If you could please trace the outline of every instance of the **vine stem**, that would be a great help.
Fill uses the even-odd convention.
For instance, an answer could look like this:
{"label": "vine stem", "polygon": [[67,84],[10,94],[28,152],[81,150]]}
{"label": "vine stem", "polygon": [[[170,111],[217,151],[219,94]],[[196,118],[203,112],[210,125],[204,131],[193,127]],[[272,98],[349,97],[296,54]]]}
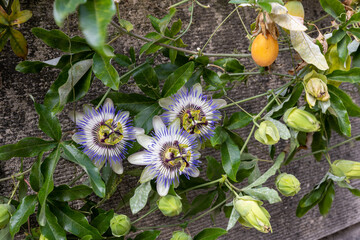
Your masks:
{"label": "vine stem", "polygon": [[108,89],[102,98],[99,102],[95,109],[98,109],[104,101],[109,93],[110,93],[111,89],[112,88],[108,88]]}
{"label": "vine stem", "polygon": [[137,219],[132,222],[131,224],[135,224],[137,222],[141,220],[152,213],[158,209],[157,205],[156,207],[155,207],[151,209],[146,213]]}
{"label": "vine stem", "polygon": [[82,172],[82,173],[78,175],[71,181],[70,181],[68,185],[71,186],[82,177],[85,175],[85,172]]}
{"label": "vine stem", "polygon": [[[182,37],[189,29],[192,24],[193,19],[194,7],[194,1],[192,1],[191,11],[189,23],[186,28],[180,35],[176,37],[174,41],[176,41]],[[187,1],[189,0],[185,0]]]}
{"label": "vine stem", "polygon": [[7,204],[9,205],[11,202],[11,201],[15,194],[17,189],[19,186],[20,181],[18,181],[13,191],[12,192],[12,193]]}
{"label": "vine stem", "polygon": [[179,2],[172,5],[167,8],[169,9],[175,7],[176,7],[185,3],[191,0],[183,0]]}
{"label": "vine stem", "polygon": [[201,54],[204,50],[205,48],[208,44],[212,38],[215,34],[220,28],[230,17],[239,7],[238,5],[234,10],[230,12],[228,16],[217,26],[213,33],[212,33],[207,41],[202,48],[199,53],[200,53],[201,56]]}
{"label": "vine stem", "polygon": [[191,223],[205,216],[219,207],[224,204],[231,198],[233,198],[231,197],[233,196],[229,197],[215,206],[204,213],[200,215],[199,216],[192,219],[187,223]]}
{"label": "vine stem", "polygon": [[206,183],[195,186],[187,189],[177,194],[182,194],[189,191],[199,188],[205,187],[211,185],[222,181],[223,179],[224,178],[219,178],[219,179]]}
{"label": "vine stem", "polygon": [[238,15],[243,27],[247,34],[247,36],[251,36],[251,35],[248,31],[246,26],[245,23],[244,23],[240,13],[239,12],[238,8],[236,8],[236,11]]}
{"label": "vine stem", "polygon": [[3,182],[4,181],[13,179],[15,176],[15,178],[19,176],[25,175],[27,173],[31,171],[31,168],[30,168],[26,170],[21,173],[16,174],[8,177],[2,178],[1,177],[0,182]]}

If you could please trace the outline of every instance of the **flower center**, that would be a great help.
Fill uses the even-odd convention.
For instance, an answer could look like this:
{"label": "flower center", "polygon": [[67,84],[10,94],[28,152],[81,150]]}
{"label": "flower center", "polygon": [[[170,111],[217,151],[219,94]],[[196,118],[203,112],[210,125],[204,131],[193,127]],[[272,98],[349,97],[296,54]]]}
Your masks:
{"label": "flower center", "polygon": [[189,146],[185,144],[179,144],[179,142],[178,141],[174,141],[174,143],[170,145],[172,146],[167,147],[163,154],[164,164],[168,167],[173,168],[171,167],[175,167],[182,171],[187,167],[189,166],[189,164],[191,157],[191,153],[190,151],[186,151],[186,148]]}
{"label": "flower center", "polygon": [[200,134],[201,132],[200,130],[202,126],[206,126],[208,125],[208,121],[207,121],[205,116],[201,110],[199,109],[187,109],[182,116],[182,125],[185,130],[189,133],[192,134],[197,133],[195,134]]}
{"label": "flower center", "polygon": [[123,138],[123,129],[121,124],[119,122],[115,128],[112,124],[113,124],[113,119],[109,119],[104,123],[101,124],[99,128],[99,130],[97,134],[99,142],[105,145],[111,145],[111,146],[115,145],[120,142]]}

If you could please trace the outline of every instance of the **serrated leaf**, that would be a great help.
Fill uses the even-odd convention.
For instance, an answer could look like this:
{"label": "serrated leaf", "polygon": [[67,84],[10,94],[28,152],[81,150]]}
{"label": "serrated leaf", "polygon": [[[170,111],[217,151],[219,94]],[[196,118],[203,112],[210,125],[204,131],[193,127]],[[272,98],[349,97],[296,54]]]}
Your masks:
{"label": "serrated leaf", "polygon": [[149,194],[151,190],[151,188],[150,181],[143,183],[138,187],[136,189],[134,195],[130,200],[130,207],[132,214],[136,214],[137,213],[144,208],[147,202]]}
{"label": "serrated leaf", "polygon": [[36,110],[39,115],[39,128],[50,137],[57,141],[60,141],[62,134],[60,123],[55,114],[52,113],[50,109],[43,105],[35,102],[34,104]]}
{"label": "serrated leaf", "polygon": [[261,187],[259,188],[255,188],[249,189],[244,191],[245,193],[260,200],[266,200],[271,204],[276,203],[281,201],[281,199],[277,191],[273,189],[271,189],[267,187]]}
{"label": "serrated leaf", "polygon": [[77,164],[82,167],[89,177],[91,185],[96,195],[102,198],[105,197],[105,191],[106,193],[105,184],[101,178],[98,168],[95,166],[88,156],[74,146],[66,144],[61,144],[61,146],[63,150],[63,156],[64,158]]}
{"label": "serrated leaf", "polygon": [[219,237],[227,233],[228,232],[224,229],[220,228],[207,228],[205,229],[204,229],[200,232],[194,237],[194,240],[215,240]]}
{"label": "serrated leaf", "polygon": [[281,165],[283,162],[285,157],[285,153],[283,152],[281,152],[278,156],[273,165],[262,175],[249,185],[244,188],[243,190],[245,191],[258,186],[261,185],[266,182],[268,178],[276,174],[277,170],[281,167]]}
{"label": "serrated leaf", "polygon": [[54,201],[49,201],[49,205],[51,210],[57,218],[59,223],[66,231],[71,233],[81,238],[90,235],[93,237],[93,240],[99,239],[103,239],[97,229],[89,224],[84,214],[82,214],[70,208],[67,203],[58,202]]}
{"label": "serrated leaf", "polygon": [[37,203],[37,199],[36,195],[29,195],[24,198],[21,201],[17,209],[13,215],[12,216],[9,223],[10,231],[12,237],[19,231],[21,226],[28,220],[29,216],[35,212],[35,208]]}
{"label": "serrated leaf", "polygon": [[240,216],[240,215],[235,208],[236,207],[233,207],[231,213],[228,223],[226,230],[227,231],[228,231],[235,226],[236,222],[237,223]]}
{"label": "serrated leaf", "polygon": [[308,36],[305,32],[297,31],[290,31],[290,36],[292,44],[294,48],[300,55],[302,59],[306,62],[315,66],[320,70],[327,70],[329,67],[324,56],[321,52],[319,46],[314,43],[313,44],[312,38]]}
{"label": "serrated leaf", "polygon": [[12,49],[16,55],[24,59],[26,59],[26,57],[28,53],[27,43],[22,33],[17,30],[16,30],[13,28],[9,28],[10,30],[10,44]]}
{"label": "serrated leaf", "polygon": [[224,170],[228,176],[231,180],[236,181],[236,175],[241,161],[240,156],[240,152],[239,148],[231,138],[229,138],[222,144],[221,149],[222,165]]}
{"label": "serrated leaf", "polygon": [[118,90],[120,82],[120,78],[116,69],[112,66],[111,62],[111,58],[95,53],[93,57],[93,70],[96,77],[101,80],[104,84],[105,85],[113,89],[114,90]]}
{"label": "serrated leaf", "polygon": [[53,12],[54,18],[57,25],[61,27],[63,23],[63,22],[68,15],[74,12],[80,4],[82,4],[86,3],[86,0],[55,0]]}
{"label": "serrated leaf", "polygon": [[21,140],[17,143],[16,144],[12,144],[4,145],[0,147],[0,160],[6,160],[10,159],[14,157],[32,157],[36,156],[42,152],[48,151],[56,147],[56,143],[52,141],[46,141],[39,138],[29,137]]}
{"label": "serrated leaf", "polygon": [[112,54],[104,47],[107,34],[107,26],[111,21],[113,16],[116,12],[115,4],[113,0],[87,0],[84,4],[80,5],[79,10],[79,24],[82,31],[89,45],[93,47],[99,54],[103,55],[111,56]]}
{"label": "serrated leaf", "polygon": [[40,226],[45,226],[46,222],[46,204],[48,195],[51,193],[54,187],[53,176],[55,169],[60,158],[60,150],[58,146],[43,162],[41,165],[41,171],[44,177],[44,182],[38,193],[39,205],[40,203],[41,208],[39,212],[38,219]]}
{"label": "serrated leaf", "polygon": [[270,16],[273,21],[280,26],[289,30],[294,31],[306,31],[307,29],[302,23],[299,19],[289,14],[288,15],[288,10],[283,6],[278,3],[271,3],[272,8]]}

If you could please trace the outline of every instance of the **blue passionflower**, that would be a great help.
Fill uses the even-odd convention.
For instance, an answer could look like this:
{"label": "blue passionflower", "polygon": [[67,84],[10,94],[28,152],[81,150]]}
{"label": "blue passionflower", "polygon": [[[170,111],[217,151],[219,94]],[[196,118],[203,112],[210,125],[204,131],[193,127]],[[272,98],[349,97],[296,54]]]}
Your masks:
{"label": "blue passionflower", "polygon": [[76,124],[79,131],[73,135],[73,140],[82,146],[83,152],[91,158],[97,166],[101,167],[107,162],[117,174],[122,174],[123,172],[122,160],[124,159],[128,149],[131,145],[131,142],[135,140],[137,134],[143,134],[145,130],[133,127],[129,116],[129,112],[125,111],[117,111],[111,99],[106,99],[102,107],[95,109],[87,105],[84,106],[84,113],[78,112],[74,112],[70,113],[70,117]]}
{"label": "blue passionflower", "polygon": [[163,120],[167,126],[177,119],[179,119],[181,128],[190,134],[195,136],[201,140],[209,139],[214,135],[215,123],[221,119],[221,114],[218,109],[226,105],[226,101],[222,99],[213,99],[207,96],[202,93],[202,88],[200,84],[196,84],[189,90],[184,87],[180,89],[177,93],[169,97],[160,99],[159,104],[165,111],[162,116]]}
{"label": "blue passionflower", "polygon": [[140,178],[140,182],[145,182],[155,178],[157,183],[157,191],[160,196],[166,196],[172,183],[176,188],[179,183],[179,176],[183,174],[188,178],[199,176],[199,171],[197,167],[199,163],[200,154],[197,150],[198,145],[195,137],[187,132],[181,129],[179,119],[173,121],[167,128],[159,116],[153,117],[154,136],[148,136],[144,134],[137,135],[136,138],[139,144],[143,146],[145,150],[134,154],[128,157],[129,162],[136,165],[144,165],[146,166]]}

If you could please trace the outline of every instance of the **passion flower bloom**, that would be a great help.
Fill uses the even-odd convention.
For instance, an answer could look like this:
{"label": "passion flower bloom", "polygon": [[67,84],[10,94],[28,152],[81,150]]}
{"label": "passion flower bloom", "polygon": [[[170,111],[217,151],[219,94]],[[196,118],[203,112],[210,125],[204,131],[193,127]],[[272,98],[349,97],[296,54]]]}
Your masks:
{"label": "passion flower bloom", "polygon": [[84,113],[78,112],[74,112],[70,114],[70,118],[77,124],[79,131],[73,135],[73,140],[82,146],[83,152],[87,154],[94,162],[97,166],[101,166],[108,162],[116,174],[122,174],[123,170],[122,161],[125,157],[128,148],[131,147],[131,141],[135,141],[136,134],[143,134],[144,130],[140,128],[136,128],[132,126],[128,111],[117,111],[111,99],[106,99],[102,107],[95,109],[86,105],[84,107]]}
{"label": "passion flower bloom", "polygon": [[131,164],[146,166],[140,178],[141,183],[146,182],[156,177],[157,187],[157,191],[160,196],[166,196],[170,188],[171,184],[178,185],[180,175],[184,174],[187,178],[200,176],[197,167],[199,163],[200,154],[197,150],[198,145],[195,137],[180,128],[180,122],[178,119],[174,121],[167,128],[159,116],[153,118],[154,136],[148,136],[144,134],[137,135],[136,138],[139,144],[143,146],[146,150],[133,154],[127,158]]}
{"label": "passion flower bloom", "polygon": [[209,139],[214,133],[215,123],[221,119],[221,114],[218,109],[226,105],[226,101],[222,99],[213,99],[207,96],[202,93],[202,88],[200,84],[195,84],[189,91],[184,87],[180,89],[177,93],[172,96],[165,98],[159,99],[159,105],[164,108],[165,112],[162,116],[166,125],[169,125],[177,119],[180,119],[180,126],[188,133],[200,138],[200,140]]}

